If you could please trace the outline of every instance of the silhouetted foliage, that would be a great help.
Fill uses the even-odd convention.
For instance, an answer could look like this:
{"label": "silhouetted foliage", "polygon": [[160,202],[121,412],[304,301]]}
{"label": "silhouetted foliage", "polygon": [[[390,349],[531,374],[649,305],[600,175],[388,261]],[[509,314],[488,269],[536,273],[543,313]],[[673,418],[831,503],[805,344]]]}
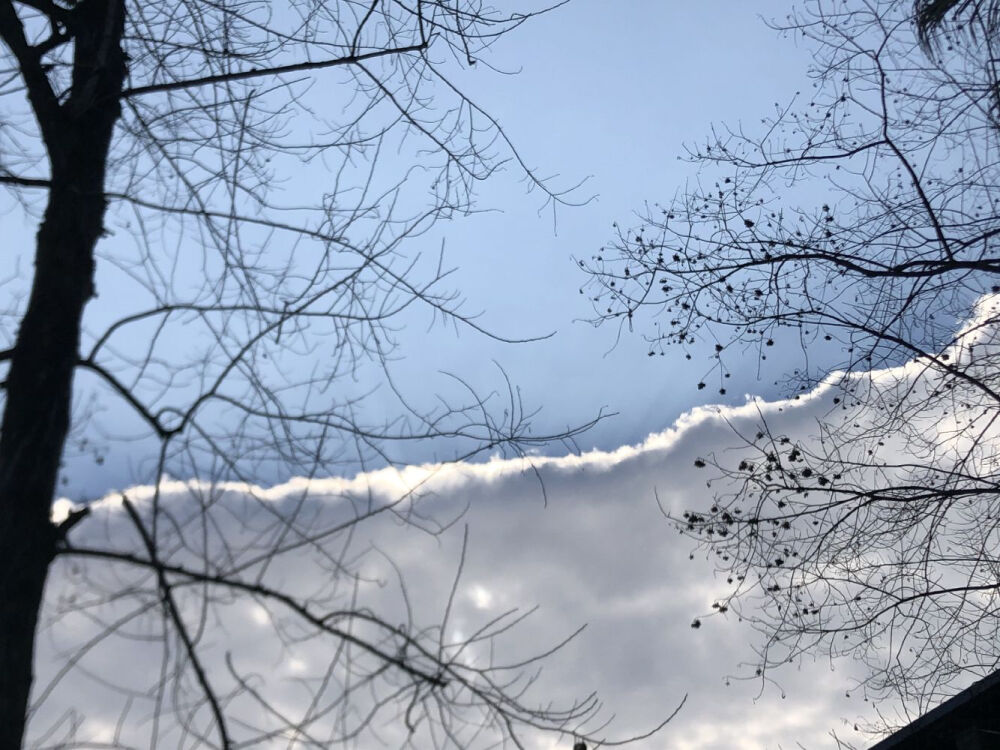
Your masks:
{"label": "silhouetted foliage", "polygon": [[935,35],[944,31],[945,26],[950,23],[959,30],[965,30],[972,34],[979,33],[983,42],[987,41],[988,37],[994,36],[998,27],[997,23],[1000,18],[1000,6],[993,0],[917,0],[914,4],[914,16],[919,39],[926,48],[930,48],[935,42]]}

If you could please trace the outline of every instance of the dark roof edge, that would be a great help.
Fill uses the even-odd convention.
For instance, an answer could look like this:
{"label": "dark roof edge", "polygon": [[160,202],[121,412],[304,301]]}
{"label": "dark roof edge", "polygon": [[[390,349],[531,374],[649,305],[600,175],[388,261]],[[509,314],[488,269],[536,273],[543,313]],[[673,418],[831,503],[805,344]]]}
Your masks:
{"label": "dark roof edge", "polygon": [[996,671],[975,683],[878,743],[870,747],[869,750],[890,750],[914,735],[928,728],[946,715],[968,703],[983,693],[993,688],[1000,686],[1000,671]]}

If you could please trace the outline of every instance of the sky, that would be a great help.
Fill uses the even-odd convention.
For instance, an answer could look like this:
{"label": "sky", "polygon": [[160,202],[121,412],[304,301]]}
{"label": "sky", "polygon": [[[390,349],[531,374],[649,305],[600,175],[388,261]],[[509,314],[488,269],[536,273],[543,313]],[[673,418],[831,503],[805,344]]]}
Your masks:
{"label": "sky", "polygon": [[[541,410],[532,422],[536,434],[550,434],[588,422],[599,414],[613,414],[578,439],[578,448],[612,449],[670,425],[680,413],[704,399],[696,387],[712,364],[708,356],[648,358],[641,328],[631,334],[612,323],[596,329],[588,322],[594,311],[579,289],[586,281],[573,258],[588,258],[613,237],[613,223],[633,225],[646,204],[669,199],[697,176],[693,166],[679,160],[687,146],[704,139],[713,123],[753,123],[806,85],[807,52],[765,27],[763,18],[783,18],[789,5],[776,1],[749,4],[723,1],[687,4],[621,3],[612,8],[592,0],[576,0],[498,40],[487,61],[510,76],[479,69],[457,79],[502,125],[526,163],[560,189],[584,183],[569,196],[583,206],[547,207],[538,191],[528,192],[521,173],[510,167],[478,187],[476,214],[443,223],[412,243],[417,252],[432,258],[443,246],[447,265],[454,268],[446,287],[461,292],[464,310],[489,330],[507,338],[549,337],[538,342],[510,345],[471,332],[436,325],[424,311],[405,317],[396,336],[401,348],[392,369],[412,399],[429,403],[455,389],[452,373],[485,393],[504,387],[498,365],[518,388],[528,411]],[[104,399],[95,407],[104,432],[127,440],[108,439],[95,466],[93,445],[67,454],[63,493],[81,500],[146,478],[133,437],[143,430],[126,405]],[[739,370],[723,401],[739,403],[745,393],[779,395],[772,381],[784,373],[781,360],[773,359],[770,371]],[[107,263],[98,278],[98,295],[88,310],[90,328],[99,330],[95,320],[113,319],[126,279],[107,275]],[[29,268],[34,216],[9,215],[8,224],[20,223],[23,240],[18,267]],[[276,197],[289,201],[325,188],[322,172],[311,183],[276,186]],[[420,461],[445,457],[437,446],[414,444],[404,449],[403,460]],[[385,399],[387,415],[399,409],[383,388],[365,401],[375,411]],[[124,241],[129,228],[120,224],[108,243]]]}
{"label": "sky", "polygon": [[[480,204],[503,210],[457,222],[441,230],[460,267],[455,282],[488,327],[508,335],[556,334],[545,342],[517,347],[497,347],[479,337],[433,338],[433,350],[406,357],[410,371],[424,371],[428,353],[441,368],[491,377],[491,359],[499,361],[523,390],[526,401],[543,407],[538,422],[565,426],[603,406],[619,414],[582,438],[582,447],[612,448],[664,427],[703,396],[696,389],[707,363],[675,357],[649,360],[641,335],[623,335],[613,322],[596,330],[586,322],[594,313],[579,289],[586,279],[573,268],[571,258],[588,258],[613,238],[613,224],[634,225],[646,204],[669,200],[697,175],[692,165],[679,161],[685,148],[704,139],[713,123],[753,123],[806,86],[807,53],[766,27],[762,19],[783,18],[789,7],[786,2],[618,3],[611,10],[606,3],[585,1],[568,5],[501,41],[495,50],[498,67],[520,73],[475,84],[476,95],[499,120],[528,163],[559,186],[586,180],[575,194],[591,201],[579,208],[560,208],[554,218],[512,173],[485,188]],[[745,381],[732,384],[732,401],[739,401],[745,391],[771,387],[750,372]],[[423,339],[423,327],[412,328]]]}
{"label": "sky", "polygon": [[[783,17],[788,2],[717,0],[689,3],[576,0],[499,41],[489,62],[516,75],[481,73],[463,79],[478,103],[498,118],[524,160],[557,185],[576,185],[582,206],[551,209],[510,170],[480,189],[478,206],[496,210],[443,224],[421,240],[434,249],[442,242],[457,269],[451,279],[487,328],[510,338],[553,334],[542,341],[511,345],[435,327],[419,314],[399,333],[401,357],[394,370],[423,399],[450,385],[440,371],[453,372],[487,391],[497,382],[497,362],[520,388],[527,406],[543,409],[534,420],[539,432],[584,423],[602,411],[615,413],[578,438],[576,456],[560,445],[546,449],[547,457],[440,466],[418,446],[409,455],[414,465],[315,478],[309,492],[321,505],[368,493],[387,501],[416,481],[428,510],[459,522],[437,537],[378,520],[359,531],[367,573],[374,579],[394,580],[368,545],[392,549],[412,600],[430,616],[445,605],[467,527],[469,539],[452,627],[468,631],[505,609],[538,607],[508,646],[515,653],[548,647],[586,623],[586,629],[547,661],[535,691],[558,700],[598,690],[612,737],[643,732],[686,701],[674,720],[639,747],[685,750],[835,747],[835,737],[864,746],[855,724],[873,720],[872,706],[852,687],[857,676],[851,663],[805,660],[762,682],[749,667],[759,636],[737,618],[710,614],[724,583],[664,518],[659,503],[673,511],[711,496],[693,460],[733,441],[733,425],[754,425],[760,408],[771,413],[775,427],[809,425],[829,410],[823,391],[796,402],[780,402],[781,359],[765,371],[738,369],[719,413],[696,387],[711,363],[697,356],[648,357],[642,337],[609,324],[595,329],[573,258],[587,258],[613,236],[613,221],[629,226],[647,202],[667,201],[697,175],[679,156],[718,122],[751,124],[805,86],[809,53],[765,27],[760,17]],[[75,729],[79,737],[102,743],[114,739],[121,705],[89,675],[117,672],[122,646],[91,648],[86,666],[56,685],[31,726],[37,737],[74,710],[86,717]],[[98,466],[86,451],[67,459],[65,501],[106,497],[96,529],[126,535],[117,490],[141,501],[149,490],[134,486],[141,444],[114,443]],[[225,639],[243,646],[248,669],[269,675],[280,700],[293,703],[296,671],[319,655],[282,659],[253,645],[269,619],[251,608],[228,620]],[[67,564],[55,576],[49,614],[55,618],[40,639],[39,686],[48,684],[69,647],[89,637],[91,624],[56,618],[58,594],[75,579]],[[230,496],[262,496],[279,506],[302,491],[302,479],[285,478],[275,486],[234,487]],[[190,487],[180,482],[165,486],[168,502],[190,503]],[[400,606],[377,586],[363,592],[375,605]],[[105,423],[128,419],[112,406],[103,405]],[[23,221],[16,230],[27,243],[32,224]],[[570,747],[567,737],[555,746],[539,739],[534,747]],[[137,722],[137,747],[149,723]],[[148,716],[149,706],[136,705],[135,715]],[[748,393],[767,399],[746,406]],[[151,657],[135,652],[133,665]]]}

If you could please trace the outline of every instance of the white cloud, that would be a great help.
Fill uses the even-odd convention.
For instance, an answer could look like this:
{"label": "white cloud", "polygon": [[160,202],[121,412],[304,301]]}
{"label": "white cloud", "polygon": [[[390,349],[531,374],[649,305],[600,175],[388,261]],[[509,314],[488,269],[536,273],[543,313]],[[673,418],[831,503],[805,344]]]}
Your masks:
{"label": "white cloud", "polygon": [[[697,407],[639,445],[579,455],[384,469],[348,478],[298,479],[267,488],[232,483],[213,486],[170,480],[161,483],[159,502],[172,518],[162,529],[175,560],[195,560],[206,547],[249,573],[265,575],[255,557],[275,543],[290,550],[266,570],[267,579],[297,592],[345,602],[353,598],[378,612],[424,624],[440,621],[461,555],[463,528],[468,527],[468,545],[445,639],[459,639],[507,610],[539,609],[498,642],[495,658],[504,662],[546,649],[586,623],[586,629],[549,659],[531,695],[538,700],[568,701],[597,690],[614,721],[607,732],[615,737],[646,730],[671,713],[686,694],[687,705],[663,731],[640,746],[684,750],[835,746],[831,733],[863,746],[865,738],[853,730],[854,721],[874,718],[861,696],[848,697],[855,664],[818,661],[791,665],[773,676],[781,683],[728,679],[726,675],[753,675],[739,665],[752,660],[757,634],[730,615],[706,616],[722,588],[705,559],[690,559],[691,543],[669,526],[658,504],[673,510],[704,505],[717,490],[693,464],[695,457],[724,454],[736,434],[753,430],[765,417],[773,431],[814,437],[817,424],[845,410],[834,406],[836,374],[807,395],[777,403],[751,399],[740,407]],[[121,712],[121,696],[99,688],[107,675],[134,688],[134,706],[150,701],[150,690],[175,656],[148,645],[157,632],[140,616],[128,620],[129,609],[156,609],[155,598],[140,596],[128,604],[110,598],[105,607],[125,620],[130,642],[104,640],[95,607],[78,608],[111,594],[107,576],[75,559],[57,564],[49,594],[48,625],[40,640],[38,695],[80,642],[93,640],[80,666],[52,690],[31,727],[36,737],[73,708],[85,717],[77,736],[102,738]],[[282,617],[275,604],[257,600],[238,615],[205,613],[201,646],[210,652],[229,652],[237,665],[274,691],[276,704],[293,716],[305,698],[302,679],[328,657],[324,651],[289,640],[285,649],[259,639]],[[116,497],[108,497],[72,535],[77,545],[99,538],[125,550],[141,550]],[[849,376],[874,388],[934,386],[918,361],[893,369]],[[340,557],[315,555],[281,530],[292,512],[296,534],[312,533],[360,515],[371,515],[348,534],[342,530],[322,538]],[[950,352],[958,359],[971,339],[989,350],[991,330],[975,330],[974,320]],[[137,737],[152,730],[152,708],[135,707],[124,724],[135,723]],[[152,487],[128,489],[127,496],[142,509],[154,501]],[[483,643],[461,654],[465,663],[483,663],[490,654]],[[361,571],[357,585],[337,578],[340,563]],[[850,419],[878,418],[866,405],[850,406]],[[400,726],[377,727],[390,744]],[[561,745],[539,739],[537,747],[571,746],[569,737]],[[53,513],[65,515],[70,505],[60,501]],[[63,604],[73,590],[76,612]],[[193,594],[185,606],[198,610],[198,596]],[[399,580],[405,581],[406,601],[399,598]],[[189,718],[195,725],[208,725],[201,715]],[[205,509],[215,527],[201,523]],[[127,583],[135,576],[115,571]],[[939,427],[941,441],[953,439]]]}
{"label": "white cloud", "polygon": [[[379,552],[362,556],[361,576],[376,583],[360,585],[361,600],[398,611],[399,602],[388,597],[396,578],[389,557],[403,575],[416,622],[433,623],[441,616],[460,556],[462,527],[469,527],[468,549],[451,622],[451,638],[461,638],[507,608],[540,608],[500,643],[497,656],[503,661],[546,649],[586,623],[584,632],[548,660],[532,695],[537,700],[565,701],[597,691],[605,703],[605,716],[616,715],[608,733],[617,736],[648,730],[688,696],[686,706],[660,734],[643,742],[641,747],[710,750],[830,745],[828,731],[865,712],[864,704],[843,698],[851,677],[844,666],[806,665],[780,676],[787,698],[778,686],[753,680],[726,685],[725,676],[738,670],[756,636],[745,624],[706,615],[719,589],[703,559],[689,560],[690,542],[678,536],[662,515],[652,491],[672,506],[701,503],[710,494],[692,459],[731,436],[731,428],[716,410],[703,407],[683,416],[671,430],[650,437],[641,445],[575,456],[492,462],[475,465],[429,465],[309,482],[297,480],[270,489],[235,485],[213,488],[230,503],[251,496],[283,512],[306,491],[317,516],[369,502],[381,508],[418,488],[396,511],[461,522],[436,537],[401,523],[396,515],[382,514],[357,527],[353,547],[360,554],[374,544]],[[210,649],[224,644],[243,667],[274,682],[300,677],[306,661],[314,668],[323,655],[300,652],[284,660],[272,645],[256,645],[270,620],[266,605],[256,604],[240,619],[210,625],[204,641]],[[100,705],[80,699],[94,694],[93,680],[80,673],[51,695],[45,717],[55,717],[74,704],[93,721],[115,721],[120,702],[105,714]],[[85,543],[89,528],[113,528],[115,546],[136,548],[136,540],[110,496],[105,509],[73,532],[76,543]],[[51,673],[55,644],[92,636],[92,629],[69,618],[55,624],[43,639],[40,687]],[[181,518],[190,518],[188,491],[208,488],[170,480],[162,485],[160,502]],[[135,666],[141,650],[132,645],[127,667],[113,654],[91,653],[91,672],[115,672]],[[141,507],[152,501],[150,488],[132,488],[126,494]],[[275,568],[284,580],[298,566],[294,552]],[[294,715],[296,693],[280,689],[280,702]],[[259,509],[251,525],[259,538],[266,536]],[[329,576],[329,570],[299,568],[300,576]],[[155,647],[142,661],[155,677]],[[305,592],[312,582],[299,579],[291,587]],[[731,420],[751,413],[743,409],[724,414]],[[486,655],[471,650],[464,658],[474,661]],[[691,629],[694,617],[703,617],[702,628]],[[148,691],[149,679],[135,688]],[[36,733],[47,723],[39,716]]]}

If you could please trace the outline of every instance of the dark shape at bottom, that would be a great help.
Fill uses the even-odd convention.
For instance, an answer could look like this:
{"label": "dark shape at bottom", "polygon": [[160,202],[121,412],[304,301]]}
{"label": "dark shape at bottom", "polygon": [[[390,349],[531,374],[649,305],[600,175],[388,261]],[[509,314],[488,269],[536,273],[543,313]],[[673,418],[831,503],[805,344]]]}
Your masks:
{"label": "dark shape at bottom", "polygon": [[870,748],[870,750],[990,750],[1000,747],[1000,670],[979,681]]}

